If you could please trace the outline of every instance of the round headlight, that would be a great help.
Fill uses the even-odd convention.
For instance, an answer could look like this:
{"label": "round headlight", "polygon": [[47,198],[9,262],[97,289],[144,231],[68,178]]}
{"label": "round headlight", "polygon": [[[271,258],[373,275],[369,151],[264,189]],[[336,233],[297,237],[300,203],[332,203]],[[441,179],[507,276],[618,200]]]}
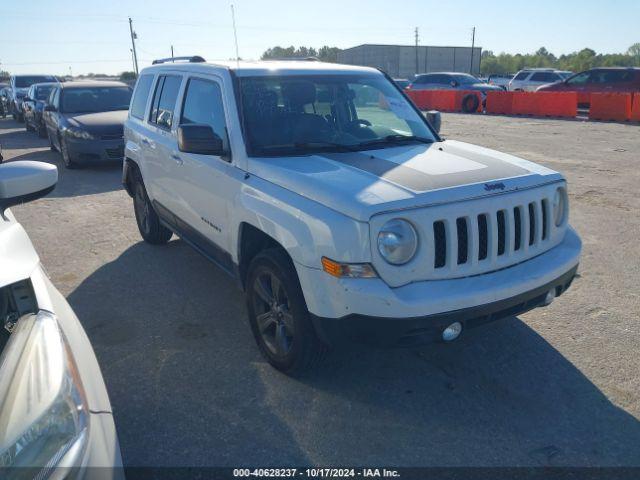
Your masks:
{"label": "round headlight", "polygon": [[564,188],[560,187],[556,191],[554,195],[553,202],[553,215],[554,221],[556,226],[560,226],[564,221],[566,206],[565,193]]}
{"label": "round headlight", "polygon": [[417,250],[418,242],[417,234],[413,226],[408,221],[401,219],[392,219],[385,224],[381,229],[378,235],[378,250],[383,258],[389,263],[396,265],[404,264],[410,261],[414,256]]}

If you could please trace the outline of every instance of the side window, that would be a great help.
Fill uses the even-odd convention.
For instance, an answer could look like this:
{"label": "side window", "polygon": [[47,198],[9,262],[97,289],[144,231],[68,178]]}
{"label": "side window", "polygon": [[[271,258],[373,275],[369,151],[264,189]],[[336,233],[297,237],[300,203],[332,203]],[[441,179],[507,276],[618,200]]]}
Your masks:
{"label": "side window", "polygon": [[588,81],[590,76],[590,72],[584,72],[579,74],[578,74],[568,80],[567,79],[567,83],[571,85],[578,86],[586,84]]}
{"label": "side window", "polygon": [[139,77],[137,81],[134,94],[132,100],[130,110],[132,116],[142,120],[144,117],[146,104],[153,81],[153,74],[146,74]]}
{"label": "side window", "polygon": [[432,83],[434,75],[421,75],[416,78],[415,83],[420,84],[425,84]]}
{"label": "side window", "polygon": [[514,80],[519,81],[525,80],[528,76],[530,72],[522,72],[518,73],[514,79]]}
{"label": "side window", "polygon": [[60,89],[58,88],[54,88],[51,93],[50,96],[49,101],[48,103],[56,107],[57,109],[58,105],[59,95]]}
{"label": "side window", "polygon": [[221,91],[220,87],[216,82],[195,78],[189,79],[184,97],[180,124],[205,124],[211,126],[215,134],[223,140],[224,150],[229,151],[229,144],[226,131],[226,125]]}
{"label": "side window", "polygon": [[446,84],[450,84],[452,80],[455,80],[453,78],[447,75],[443,75],[441,74],[439,75],[434,75],[431,83],[444,85]]}
{"label": "side window", "polygon": [[180,87],[182,78],[178,76],[167,75],[159,77],[155,90],[153,104],[150,116],[149,121],[165,129],[171,129],[173,122],[173,116]]}
{"label": "side window", "polygon": [[537,72],[532,75],[530,81],[537,82],[551,82],[556,81],[558,80],[558,76],[554,73],[550,72]]}

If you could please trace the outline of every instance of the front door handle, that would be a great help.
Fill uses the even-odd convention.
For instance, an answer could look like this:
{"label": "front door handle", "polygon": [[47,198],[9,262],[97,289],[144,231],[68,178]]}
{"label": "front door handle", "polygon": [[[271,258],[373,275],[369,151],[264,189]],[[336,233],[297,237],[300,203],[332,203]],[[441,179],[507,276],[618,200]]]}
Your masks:
{"label": "front door handle", "polygon": [[177,164],[179,165],[183,165],[183,163],[184,163],[182,159],[179,155],[174,153],[175,154],[171,154],[171,158],[176,161]]}

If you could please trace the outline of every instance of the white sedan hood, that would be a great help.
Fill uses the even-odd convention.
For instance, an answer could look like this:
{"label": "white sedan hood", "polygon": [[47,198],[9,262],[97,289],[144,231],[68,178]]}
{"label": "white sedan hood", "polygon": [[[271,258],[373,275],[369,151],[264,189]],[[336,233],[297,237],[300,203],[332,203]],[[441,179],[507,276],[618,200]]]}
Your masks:
{"label": "white sedan hood", "polygon": [[251,173],[358,220],[368,221],[371,216],[381,212],[451,202],[534,187],[563,179],[557,172],[511,155],[461,142],[449,140],[428,145],[412,145],[358,152],[336,153],[320,153],[307,156],[272,158],[250,158],[249,169]]}

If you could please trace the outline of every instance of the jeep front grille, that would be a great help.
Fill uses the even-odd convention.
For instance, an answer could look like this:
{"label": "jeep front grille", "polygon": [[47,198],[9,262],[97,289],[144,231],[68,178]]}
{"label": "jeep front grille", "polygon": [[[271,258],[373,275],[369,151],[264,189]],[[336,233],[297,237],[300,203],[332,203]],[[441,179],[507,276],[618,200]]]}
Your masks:
{"label": "jeep front grille", "polygon": [[[486,261],[492,258],[511,254],[521,249],[521,238],[528,238],[527,246],[531,247],[545,241],[550,227],[547,223],[551,217],[549,210],[549,201],[545,198],[527,204],[471,216],[464,216],[453,219],[441,219],[434,222],[433,227],[435,252],[434,259],[434,269],[447,268],[447,248],[455,248],[457,252],[456,265]],[[447,225],[452,225],[451,229],[447,230]],[[475,226],[468,228],[470,224]]]}
{"label": "jeep front grille", "polygon": [[[374,264],[380,275],[392,286],[402,285],[414,281],[447,279],[478,275],[502,269],[523,262],[548,250],[562,241],[567,224],[566,219],[560,227],[553,223],[552,198],[557,188],[563,184],[555,182],[541,187],[487,196],[449,204],[434,205],[397,212],[389,212],[373,217],[371,221],[371,231],[374,236],[386,221],[399,217],[411,222],[418,233],[420,246],[414,259],[402,267],[389,265],[374,251]],[[372,241],[377,241],[377,237],[372,237]]]}

